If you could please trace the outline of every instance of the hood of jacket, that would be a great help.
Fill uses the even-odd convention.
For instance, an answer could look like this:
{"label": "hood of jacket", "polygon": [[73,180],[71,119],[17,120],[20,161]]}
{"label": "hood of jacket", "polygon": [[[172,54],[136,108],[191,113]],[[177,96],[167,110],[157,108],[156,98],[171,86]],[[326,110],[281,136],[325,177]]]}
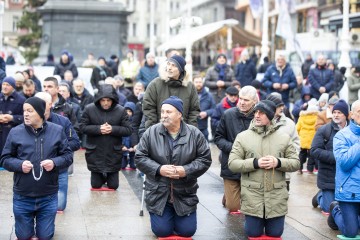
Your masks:
{"label": "hood of jacket", "polygon": [[100,99],[105,98],[109,98],[113,101],[111,109],[119,103],[118,97],[116,92],[112,85],[106,84],[102,85],[100,85],[99,90],[99,91],[95,96],[94,102],[98,107],[102,107],[100,105]]}
{"label": "hood of jacket", "polygon": [[129,108],[127,109],[130,109],[134,114],[136,106],[135,103],[131,102],[126,102],[124,106],[125,109]]}
{"label": "hood of jacket", "polygon": [[310,87],[305,85],[305,86],[302,87],[301,94],[302,99],[304,99],[305,94],[306,95],[310,95],[311,97],[309,98],[312,98],[311,94]]}
{"label": "hood of jacket", "polygon": [[[187,86],[191,80],[190,78],[192,70],[188,65],[185,65],[185,67],[184,76],[180,75],[180,79],[178,79],[182,82],[182,86]],[[163,66],[159,67],[159,74],[160,78],[166,82],[167,82],[171,81],[168,76],[168,74],[166,70],[166,64],[162,65]]]}

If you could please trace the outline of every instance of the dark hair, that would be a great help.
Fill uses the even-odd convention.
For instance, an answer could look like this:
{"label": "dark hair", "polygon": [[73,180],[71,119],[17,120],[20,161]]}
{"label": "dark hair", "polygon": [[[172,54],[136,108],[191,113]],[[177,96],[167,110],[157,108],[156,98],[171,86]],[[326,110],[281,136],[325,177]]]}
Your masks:
{"label": "dark hair", "polygon": [[33,81],[34,80],[28,79],[24,81],[23,85],[27,87],[34,86],[35,85]]}
{"label": "dark hair", "polygon": [[48,77],[43,80],[46,81],[50,81],[54,83],[56,87],[59,86],[58,80],[54,77],[50,76],[52,77]]}
{"label": "dark hair", "polygon": [[63,82],[59,84],[59,88],[61,86],[65,86],[70,93],[70,88],[68,84],[64,82]]}

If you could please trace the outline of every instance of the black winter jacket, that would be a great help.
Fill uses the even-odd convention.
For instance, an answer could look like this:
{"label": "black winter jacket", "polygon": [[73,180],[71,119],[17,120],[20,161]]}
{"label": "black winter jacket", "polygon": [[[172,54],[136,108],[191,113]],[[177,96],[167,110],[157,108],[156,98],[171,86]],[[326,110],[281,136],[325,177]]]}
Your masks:
{"label": "black winter jacket", "polygon": [[[184,216],[195,211],[199,201],[196,194],[198,189],[197,178],[206,172],[211,164],[211,153],[207,141],[201,132],[196,127],[182,123],[181,130],[179,134],[178,139],[171,150],[168,140],[168,134],[161,122],[148,128],[142,137],[136,151],[135,160],[136,165],[139,170],[146,174],[145,191],[146,189],[146,204],[149,212],[162,215],[166,204],[170,196],[172,188],[174,201],[173,205],[177,215]],[[170,164],[181,166],[185,167],[186,177],[178,179],[172,179],[158,175],[157,171],[160,166]]]}
{"label": "black winter jacket", "polygon": [[[22,124],[12,129],[10,132],[1,156],[0,165],[9,171],[14,172],[14,179],[13,192],[28,197],[40,197],[57,193],[58,189],[58,178],[59,170],[66,168],[73,163],[72,152],[68,144],[67,138],[62,127],[54,123],[49,122],[45,122],[42,129],[36,132],[30,127]],[[24,160],[28,160],[34,165],[34,175],[39,178],[40,172],[40,162],[45,159],[49,159],[53,160],[55,167],[49,172],[44,169],[41,177],[39,181],[36,181],[33,176],[32,171],[25,173],[22,170],[22,164]]]}
{"label": "black winter jacket", "polygon": [[[118,104],[117,94],[111,85],[106,84],[100,86],[99,93],[96,95],[95,102],[86,106],[80,122],[80,129],[82,133],[87,134],[87,140],[85,145],[86,151],[85,156],[89,171],[102,173],[117,172],[121,169],[122,149],[122,137],[130,136],[132,132],[131,124],[124,108]],[[112,106],[108,110],[104,110],[100,104],[100,100],[103,98],[109,98],[113,100]],[[102,134],[100,130],[100,125],[105,124],[106,122],[112,126],[112,132],[109,134]]]}
{"label": "black winter jacket", "polygon": [[234,173],[229,170],[228,165],[228,161],[229,155],[232,149],[233,144],[238,133],[247,130],[254,115],[252,111],[247,115],[239,111],[238,107],[234,107],[225,111],[216,129],[216,132],[214,138],[215,143],[221,151],[220,157],[221,167],[221,172],[220,176],[225,179],[236,180],[240,180],[241,174],[239,173]]}
{"label": "black winter jacket", "polygon": [[336,161],[333,152],[333,139],[336,133],[340,130],[337,124],[332,121],[331,122],[320,127],[317,131],[313,139],[310,152],[311,156],[319,161],[319,165],[317,179],[317,185],[319,189],[326,190],[334,190],[335,188]]}

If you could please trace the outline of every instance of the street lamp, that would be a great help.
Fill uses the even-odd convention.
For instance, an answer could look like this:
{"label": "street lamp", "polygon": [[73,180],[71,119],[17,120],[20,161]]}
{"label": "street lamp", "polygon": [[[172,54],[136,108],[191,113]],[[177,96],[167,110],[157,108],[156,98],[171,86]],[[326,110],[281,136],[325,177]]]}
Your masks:
{"label": "street lamp", "polygon": [[[343,23],[341,41],[341,52],[340,59],[338,65],[339,69],[341,67],[346,67],[348,71],[351,67],[351,63],[349,53],[350,48],[349,35],[349,0],[344,0],[343,3]],[[349,73],[349,71],[346,72]]]}

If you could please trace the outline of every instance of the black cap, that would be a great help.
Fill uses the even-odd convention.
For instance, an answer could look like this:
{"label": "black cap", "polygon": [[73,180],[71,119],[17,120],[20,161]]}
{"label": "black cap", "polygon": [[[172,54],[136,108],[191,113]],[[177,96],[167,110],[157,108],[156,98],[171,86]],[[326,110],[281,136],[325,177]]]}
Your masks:
{"label": "black cap", "polygon": [[277,97],[271,94],[269,94],[266,98],[266,100],[269,100],[273,102],[276,106],[277,107],[285,105],[283,101]]}
{"label": "black cap", "polygon": [[276,110],[276,106],[275,103],[269,100],[262,100],[255,106],[254,111],[260,110],[261,112],[265,113],[267,117],[270,121],[274,118]]}
{"label": "black cap", "polygon": [[230,95],[238,95],[239,94],[239,90],[235,87],[233,86],[231,86],[226,89],[226,93]]}

